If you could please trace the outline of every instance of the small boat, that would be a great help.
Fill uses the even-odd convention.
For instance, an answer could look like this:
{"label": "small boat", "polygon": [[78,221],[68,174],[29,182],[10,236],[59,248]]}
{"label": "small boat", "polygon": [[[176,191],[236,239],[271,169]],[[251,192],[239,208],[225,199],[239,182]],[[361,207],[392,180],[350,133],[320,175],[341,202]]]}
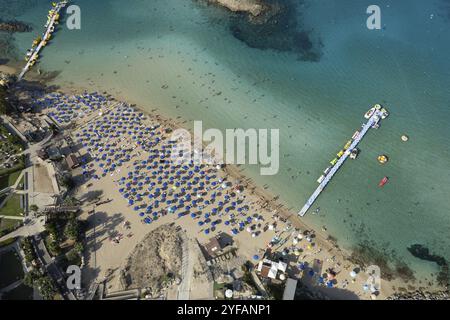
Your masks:
{"label": "small boat", "polygon": [[355,131],[355,132],[352,137],[352,139],[356,139],[359,135],[360,132],[359,131]]}
{"label": "small boat", "polygon": [[320,183],[325,179],[325,175],[321,175],[318,179],[317,182]]}
{"label": "small boat", "polygon": [[384,164],[388,162],[388,157],[385,155],[381,155],[377,157],[377,159],[380,164]]}
{"label": "small boat", "polygon": [[389,112],[384,108],[381,109],[382,114],[381,115],[381,119],[383,119],[383,120],[389,116]]}
{"label": "small boat", "polygon": [[338,158],[342,157],[343,153],[344,155],[344,150],[342,150],[338,152],[337,155]]}
{"label": "small boat", "polygon": [[356,159],[359,153],[359,150],[356,148],[355,148],[351,150],[350,157],[352,159]]}
{"label": "small boat", "polygon": [[367,120],[368,119],[373,115],[375,111],[375,107],[373,107],[367,111],[364,116]]}
{"label": "small boat", "polygon": [[334,158],[331,162],[330,160],[330,164],[334,166],[338,161],[338,158]]}
{"label": "small boat", "polygon": [[389,178],[385,176],[386,177],[383,177],[380,181],[378,185],[380,187],[382,187],[388,182]]}
{"label": "small boat", "polygon": [[324,175],[326,175],[331,171],[331,167],[327,167],[324,171],[324,173],[323,171]]}

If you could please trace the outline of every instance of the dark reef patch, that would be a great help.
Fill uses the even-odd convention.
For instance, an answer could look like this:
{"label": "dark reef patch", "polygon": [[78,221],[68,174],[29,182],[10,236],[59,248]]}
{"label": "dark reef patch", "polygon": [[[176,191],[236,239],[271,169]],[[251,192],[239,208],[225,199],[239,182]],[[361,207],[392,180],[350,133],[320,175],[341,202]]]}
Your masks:
{"label": "dark reef patch", "polygon": [[14,20],[5,21],[1,19],[0,20],[0,31],[13,33],[14,32],[30,32],[32,31],[32,27],[25,23],[20,21]]}
{"label": "dark reef patch", "polygon": [[[303,4],[299,1],[287,0],[273,0],[268,1],[276,11],[269,15],[264,16],[257,20],[248,18],[247,14],[243,13],[236,13],[231,16],[230,21],[230,30],[233,36],[247,44],[249,47],[261,49],[270,49],[283,52],[291,52],[298,55],[299,60],[317,62],[321,59],[323,45],[320,38],[314,39],[313,31],[305,28],[301,23],[301,16],[298,8]],[[306,7],[302,5],[302,10]]]}
{"label": "dark reef patch", "polygon": [[[220,6],[216,8],[223,11],[228,18],[224,20],[220,19],[219,23],[226,23],[232,35],[237,39],[243,42],[249,47],[264,50],[274,50],[280,52],[289,52],[297,55],[299,60],[304,61],[315,62],[319,61],[322,55],[323,44],[320,38],[313,30],[309,29],[303,24],[302,15],[307,8],[304,0],[266,0],[264,3],[268,9],[258,16],[254,16],[246,12],[232,12]],[[209,4],[207,0],[196,0],[197,3]],[[213,21],[218,22],[213,17]]]}
{"label": "dark reef patch", "polygon": [[[367,267],[374,264],[380,268],[382,279],[391,280],[395,278],[401,278],[404,282],[415,281],[416,279],[413,270],[404,262],[399,259],[395,254],[394,251],[388,251],[385,249],[377,249],[374,243],[367,241],[363,241],[356,246],[353,250],[350,259],[353,263],[361,265],[363,267]],[[389,248],[387,244],[382,247],[385,248]]]}
{"label": "dark reef patch", "polygon": [[429,249],[423,245],[419,244],[414,244],[407,248],[410,253],[415,257],[419,259],[427,261],[434,262],[440,267],[440,271],[437,277],[438,283],[443,286],[450,286],[450,276],[449,267],[448,263],[445,258],[431,253]]}

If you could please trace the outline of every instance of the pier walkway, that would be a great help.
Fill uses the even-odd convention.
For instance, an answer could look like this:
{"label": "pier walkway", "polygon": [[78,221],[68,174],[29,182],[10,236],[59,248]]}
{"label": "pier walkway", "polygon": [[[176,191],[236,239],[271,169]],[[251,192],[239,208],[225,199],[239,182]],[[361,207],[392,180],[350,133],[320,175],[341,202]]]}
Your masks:
{"label": "pier walkway", "polygon": [[57,17],[61,9],[65,7],[67,5],[68,1],[62,1],[58,3],[57,3],[55,7],[53,8],[54,12],[47,26],[47,28],[40,42],[34,50],[27,63],[23,69],[22,70],[18,77],[18,81],[20,81],[28,70],[30,69],[33,63],[33,61],[37,59],[37,56],[41,50],[43,48],[47,38],[51,33],[55,23],[57,19],[56,17]]}
{"label": "pier walkway", "polygon": [[331,169],[324,179],[310,197],[305,204],[298,214],[301,216],[304,216],[315,201],[327,185],[331,180],[336,172],[337,172],[348,157],[352,149],[356,148],[359,143],[364,137],[370,128],[381,119],[383,112],[379,110],[375,110],[374,114],[368,119],[367,123],[364,124],[359,134],[353,141],[350,146],[338,160],[334,166]]}

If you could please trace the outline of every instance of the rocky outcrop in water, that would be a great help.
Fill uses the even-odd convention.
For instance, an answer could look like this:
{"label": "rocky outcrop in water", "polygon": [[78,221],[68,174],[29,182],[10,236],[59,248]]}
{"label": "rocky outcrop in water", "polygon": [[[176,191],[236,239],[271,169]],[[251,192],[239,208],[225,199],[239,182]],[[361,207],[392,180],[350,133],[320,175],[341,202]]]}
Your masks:
{"label": "rocky outcrop in water", "polygon": [[401,293],[396,293],[391,296],[386,299],[388,300],[449,300],[450,298],[450,297],[449,293],[445,291],[435,292],[413,291],[415,292]]}
{"label": "rocky outcrop in water", "polygon": [[296,0],[196,0],[205,2],[226,8],[231,11],[228,23],[230,31],[234,37],[247,44],[249,47],[264,50],[274,50],[284,52],[290,52],[298,55],[298,59],[304,61],[319,61],[322,54],[322,43],[319,37],[309,29],[303,25],[302,16],[306,8],[302,1]]}
{"label": "rocky outcrop in water", "polygon": [[410,253],[417,258],[427,261],[434,262],[440,267],[440,271],[437,277],[438,283],[443,286],[450,286],[450,276],[449,267],[448,263],[445,258],[434,254],[430,253],[429,249],[423,245],[419,244],[414,244],[407,248]]}
{"label": "rocky outcrop in water", "polygon": [[234,12],[243,12],[251,14],[253,16],[259,16],[270,9],[270,6],[261,0],[207,0],[211,4],[216,4],[224,7]]}
{"label": "rocky outcrop in water", "polygon": [[18,21],[6,21],[0,20],[0,31],[9,32],[11,33],[16,32],[28,32],[32,31],[32,28],[28,25],[22,22]]}

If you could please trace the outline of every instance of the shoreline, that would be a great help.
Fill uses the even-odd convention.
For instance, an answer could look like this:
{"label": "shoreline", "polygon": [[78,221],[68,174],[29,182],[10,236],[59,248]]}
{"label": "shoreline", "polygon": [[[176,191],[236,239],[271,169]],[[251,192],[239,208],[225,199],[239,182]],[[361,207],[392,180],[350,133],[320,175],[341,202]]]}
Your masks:
{"label": "shoreline", "polygon": [[[312,230],[317,238],[317,242],[327,251],[327,255],[332,255],[339,256],[346,263],[352,264],[349,260],[352,251],[339,247],[332,241],[332,237],[325,232],[310,227],[304,222],[281,201],[273,194],[263,187],[256,184],[252,179],[242,173],[243,169],[239,166],[233,165],[227,165],[223,170],[235,179],[241,180],[246,189],[263,203],[267,203],[271,211],[282,216],[291,222],[295,228],[300,228],[302,231],[307,230]],[[167,117],[161,109],[146,109],[138,105],[133,104],[132,107],[149,116],[150,118],[154,118],[164,126],[172,129],[177,128],[182,128],[186,129],[184,123],[184,119]],[[37,74],[35,70],[27,76],[32,81],[45,82],[43,85],[47,86],[56,85],[58,91],[68,94],[74,94],[82,92],[88,89],[81,86],[72,85],[68,86],[59,85],[54,79],[47,79],[43,81],[42,76]],[[102,91],[113,97],[116,102],[128,101],[122,94],[117,95],[108,91]],[[383,286],[393,287],[396,281],[389,281],[383,280]],[[150,102],[147,106],[151,106]],[[391,292],[393,288],[389,288]],[[48,73],[43,74],[48,76]],[[37,79],[34,79],[36,75]]]}

